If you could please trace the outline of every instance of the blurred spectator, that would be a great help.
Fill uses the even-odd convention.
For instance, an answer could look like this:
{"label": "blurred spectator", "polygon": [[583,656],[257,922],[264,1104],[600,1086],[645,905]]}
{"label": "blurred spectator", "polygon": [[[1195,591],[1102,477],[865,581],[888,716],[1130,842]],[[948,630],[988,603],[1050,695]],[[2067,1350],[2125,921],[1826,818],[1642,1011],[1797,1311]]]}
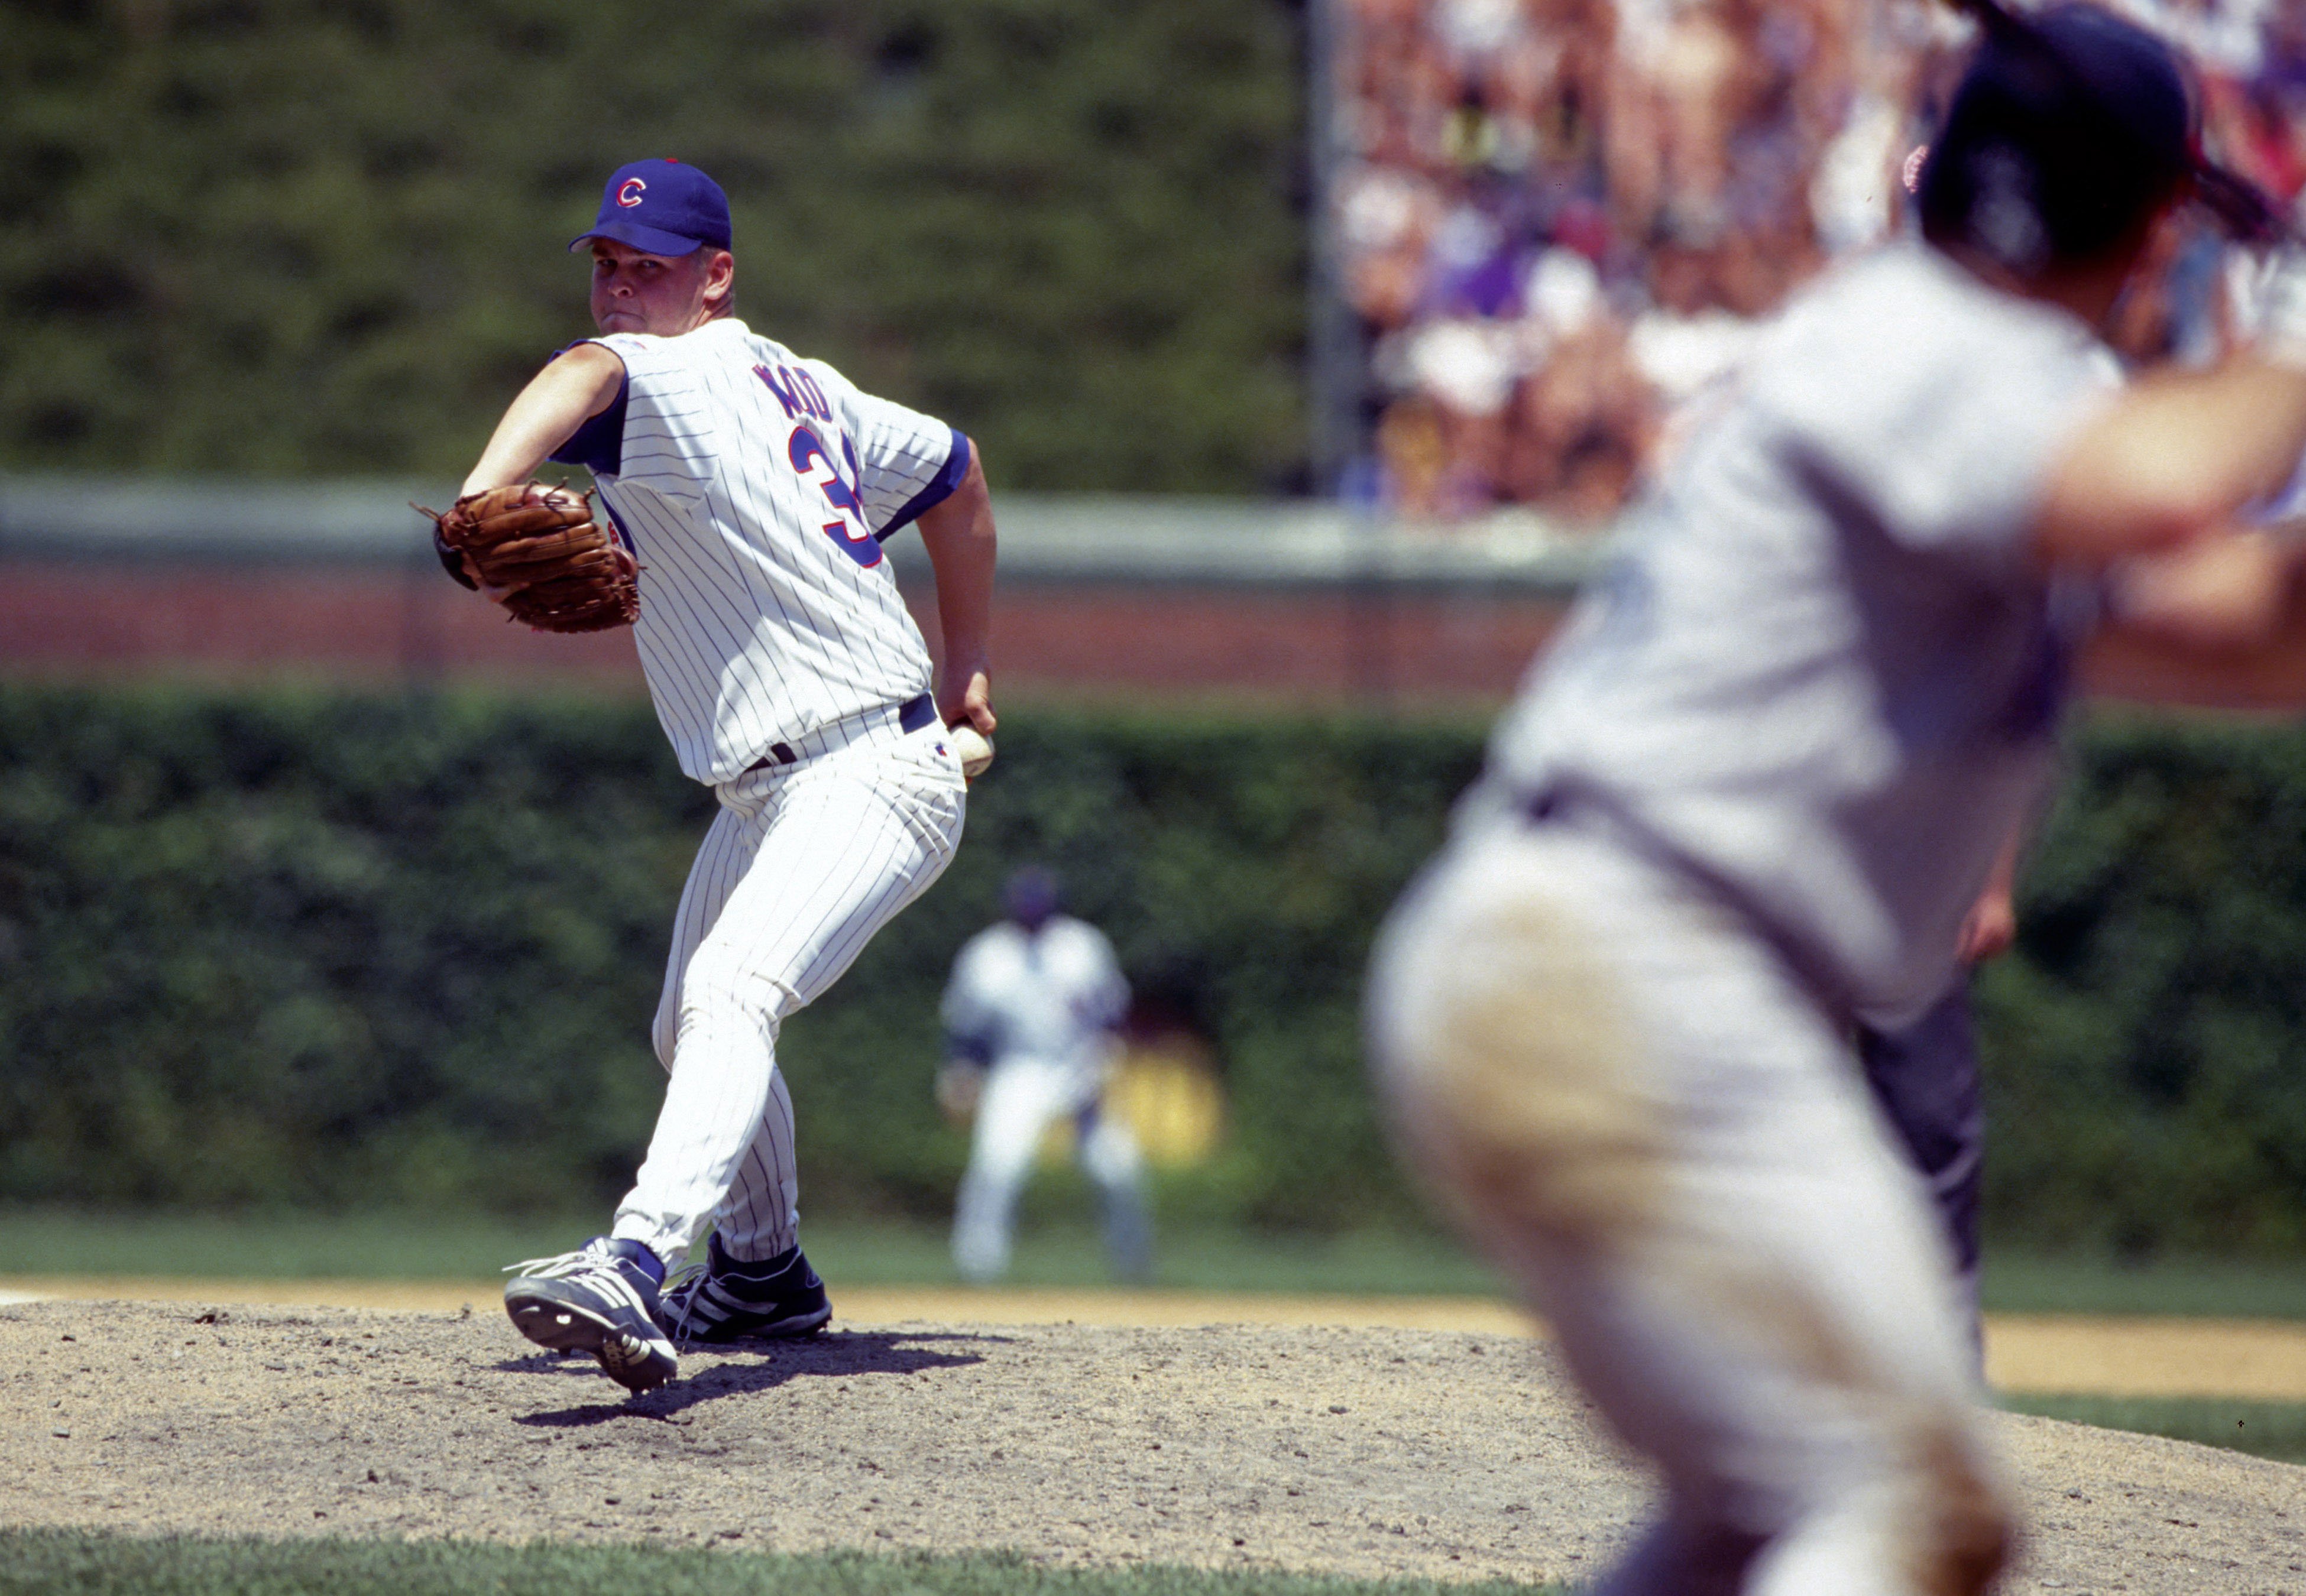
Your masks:
{"label": "blurred spectator", "polygon": [[[1371,462],[1355,476],[1395,514],[1442,526],[1503,504],[1531,505],[1571,529],[1607,525],[1678,431],[1673,421],[1734,367],[1781,303],[1832,256],[1873,244],[1901,223],[1900,171],[1935,116],[1969,34],[1940,0],[1336,0],[1338,176],[1327,200],[1348,297],[1367,342]],[[2306,0],[2109,0],[2192,52],[2202,67],[2206,141],[2284,201],[2306,187]],[[2180,227],[2163,242],[2164,271],[2123,310],[2119,339],[2127,353],[2212,360],[2229,338],[2235,263],[2207,229]]]}

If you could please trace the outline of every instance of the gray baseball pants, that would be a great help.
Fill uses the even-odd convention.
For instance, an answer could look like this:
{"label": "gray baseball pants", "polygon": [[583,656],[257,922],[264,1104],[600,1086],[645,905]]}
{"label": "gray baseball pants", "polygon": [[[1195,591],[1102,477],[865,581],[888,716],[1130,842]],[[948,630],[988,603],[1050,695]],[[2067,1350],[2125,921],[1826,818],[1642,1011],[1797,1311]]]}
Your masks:
{"label": "gray baseball pants", "polygon": [[1550,1321],[1573,1370],[1626,1440],[1657,1462],[1668,1489],[1662,1521],[1600,1588],[1610,1596],[1962,1596],[1985,1589],[2007,1552],[2006,1498],[1973,1410],[1970,1367],[1941,1237],[1917,1179],[1889,1144],[1845,1035],[1746,921],[1686,878],[1612,839],[1571,826],[1504,816],[1459,836],[1393,914],[1374,959],[1369,1018],[1379,1080],[1409,1159]]}

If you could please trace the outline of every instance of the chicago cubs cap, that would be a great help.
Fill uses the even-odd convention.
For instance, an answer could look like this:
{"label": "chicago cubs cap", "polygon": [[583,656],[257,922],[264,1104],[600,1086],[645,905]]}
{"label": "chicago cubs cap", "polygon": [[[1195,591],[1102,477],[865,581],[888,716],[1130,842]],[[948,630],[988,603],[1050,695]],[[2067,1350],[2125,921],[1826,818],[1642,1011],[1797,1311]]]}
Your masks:
{"label": "chicago cubs cap", "polygon": [[732,235],[728,199],[720,186],[699,169],[668,157],[628,163],[608,178],[595,226],[571,242],[571,252],[597,237],[614,240],[653,254],[670,256],[688,254],[703,245],[730,249]]}

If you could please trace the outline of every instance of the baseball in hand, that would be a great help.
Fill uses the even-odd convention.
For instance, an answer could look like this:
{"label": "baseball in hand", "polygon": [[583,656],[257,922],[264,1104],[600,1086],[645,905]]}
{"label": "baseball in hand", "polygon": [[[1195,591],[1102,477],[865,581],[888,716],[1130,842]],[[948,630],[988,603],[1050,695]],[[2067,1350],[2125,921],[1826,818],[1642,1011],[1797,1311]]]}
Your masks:
{"label": "baseball in hand", "polygon": [[966,721],[949,728],[948,734],[961,762],[964,778],[972,781],[984,772],[993,762],[995,752],[993,742]]}

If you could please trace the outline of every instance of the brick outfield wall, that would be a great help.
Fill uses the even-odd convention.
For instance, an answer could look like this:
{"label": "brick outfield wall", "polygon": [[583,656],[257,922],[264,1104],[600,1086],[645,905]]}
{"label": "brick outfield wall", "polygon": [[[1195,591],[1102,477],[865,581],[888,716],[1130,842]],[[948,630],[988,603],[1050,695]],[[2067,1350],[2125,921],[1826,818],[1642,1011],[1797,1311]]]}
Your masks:
{"label": "brick outfield wall", "polygon": [[[434,565],[308,567],[21,559],[0,559],[0,671],[46,675],[151,674],[180,670],[220,676],[285,674],[375,684],[473,679],[581,682],[598,690],[643,691],[630,639],[621,632],[564,637],[529,632],[440,575]],[[1044,698],[1071,694],[1242,695],[1308,705],[1373,701],[1482,704],[1506,696],[1559,621],[1562,600],[1532,593],[1012,582],[995,598],[996,687]],[[906,596],[927,636],[936,637],[933,595],[909,586]]]}

